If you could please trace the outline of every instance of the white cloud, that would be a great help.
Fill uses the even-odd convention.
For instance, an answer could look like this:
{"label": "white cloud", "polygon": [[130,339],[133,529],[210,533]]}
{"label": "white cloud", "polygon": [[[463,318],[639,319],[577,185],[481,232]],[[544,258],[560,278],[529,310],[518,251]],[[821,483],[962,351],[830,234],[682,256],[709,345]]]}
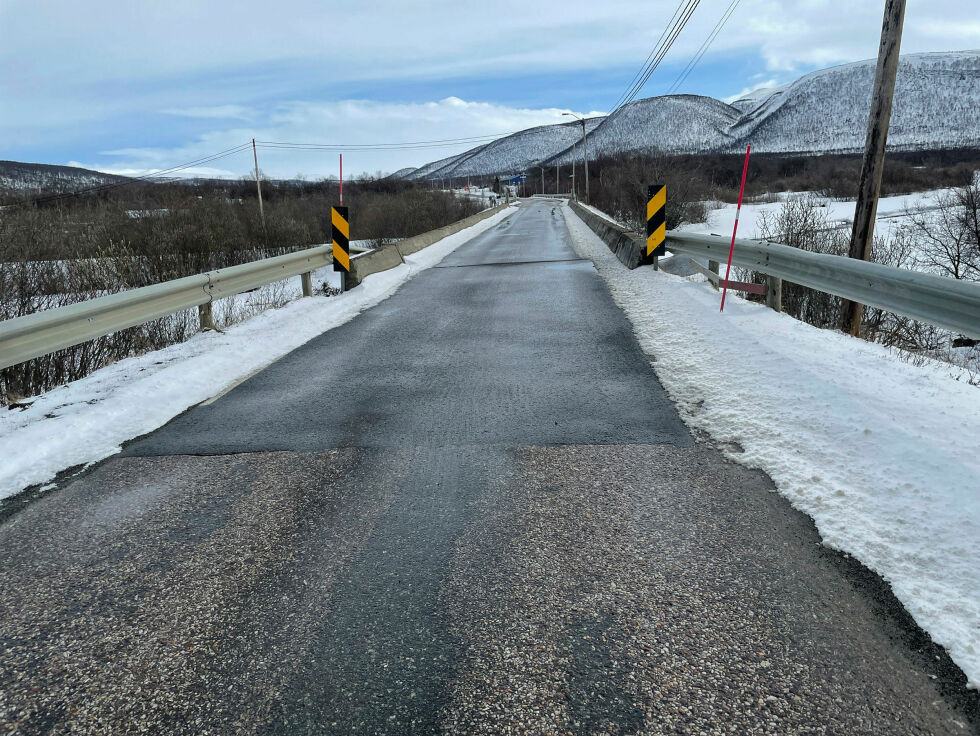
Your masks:
{"label": "white cloud", "polygon": [[169,108],[161,111],[165,114],[183,117],[206,119],[239,119],[250,120],[255,117],[255,110],[239,105],[220,105],[218,106],[190,107],[186,108]]}
{"label": "white cloud", "polygon": [[[504,76],[513,72],[609,68],[638,64],[647,54],[669,16],[643,0],[605,0],[601,3],[497,0],[492,4],[447,0],[407,3],[397,0],[332,0],[279,0],[274,14],[259,0],[169,0],[165,3],[134,3],[129,0],[100,0],[99,4],[62,0],[8,0],[0,5],[0,60],[24,79],[65,87],[105,80],[183,78],[198,74],[247,73],[261,87],[282,63],[291,65],[298,73],[290,78],[275,77],[280,88],[310,82]],[[771,69],[794,69],[800,66],[868,59],[876,54],[882,14],[882,0],[744,0],[710,51],[757,50]],[[904,52],[950,50],[977,44],[980,28],[973,5],[959,0],[933,0],[908,7],[903,43]],[[671,51],[671,58],[686,59],[702,42],[727,5],[723,0],[702,3]]]}
{"label": "white cloud", "polygon": [[[58,147],[81,159],[87,142],[110,130],[137,131],[149,142],[172,139],[182,130],[193,142],[166,150],[202,150],[195,121],[215,121],[215,140],[244,130],[221,130],[220,124],[280,134],[282,127],[315,139],[365,140],[366,130],[382,134],[377,140],[459,137],[484,129],[471,100],[462,104],[460,117],[449,114],[454,102],[425,103],[431,93],[399,94],[400,87],[423,89],[430,80],[480,81],[486,99],[526,99],[528,94],[509,95],[512,78],[529,75],[597,73],[637,69],[659,36],[674,3],[652,7],[648,0],[604,0],[600,3],[556,1],[494,0],[493,4],[444,0],[406,3],[401,0],[279,0],[273,13],[268,3],[255,0],[170,0],[160,3],[107,0],[87,4],[71,0],[0,0],[0,66],[10,71],[0,77],[4,114],[0,119],[0,138],[8,149]],[[783,83],[812,68],[874,57],[878,50],[883,0],[743,0],[701,65],[735,59],[746,73],[729,92],[751,84],[755,72]],[[902,53],[961,49],[977,45],[980,29],[973,4],[959,0],[932,0],[908,5]],[[703,1],[667,57],[665,65],[687,63],[727,6],[727,0]],[[546,112],[491,107],[479,114],[508,130],[531,118],[536,123],[551,119]],[[387,97],[423,102],[374,108],[363,102],[316,103],[328,97],[364,96],[358,89],[388,89]],[[643,93],[658,94],[673,80],[661,72]],[[591,105],[610,104],[621,90],[614,89]],[[329,109],[336,125],[314,112]],[[165,111],[171,118],[151,118],[152,111]]]}
{"label": "white cloud", "polygon": [[723,101],[729,104],[735,101],[745,97],[757,91],[771,89],[779,85],[778,84],[777,80],[773,78],[750,87],[743,88],[741,92],[730,96],[723,99]]}

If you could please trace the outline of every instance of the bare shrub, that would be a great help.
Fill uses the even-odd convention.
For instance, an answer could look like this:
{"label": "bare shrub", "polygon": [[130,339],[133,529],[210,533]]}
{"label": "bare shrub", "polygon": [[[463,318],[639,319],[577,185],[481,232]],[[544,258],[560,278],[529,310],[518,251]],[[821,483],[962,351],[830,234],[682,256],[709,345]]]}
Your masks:
{"label": "bare shrub", "polygon": [[[280,188],[269,185],[264,224],[240,183],[222,182],[219,189],[161,185],[139,188],[120,199],[96,197],[59,201],[48,206],[7,208],[0,213],[0,321],[100,296],[277,255],[330,240],[330,206],[337,203],[336,190],[329,182]],[[198,327],[196,310],[187,310],[0,371],[0,403],[30,396],[81,377],[116,360],[186,340]],[[456,221],[481,210],[479,202],[449,194],[366,179],[344,191],[351,211],[352,238],[384,240],[415,235]],[[290,297],[283,284],[277,284],[215,303],[214,321],[220,329],[261,311],[284,304]]]}
{"label": "bare shrub", "polygon": [[[922,210],[907,209],[902,224],[883,247],[880,258],[890,265],[925,271],[953,279],[980,280],[980,186],[973,184],[938,194],[932,202],[926,201]],[[974,385],[980,368],[980,347],[977,343],[939,328],[877,309],[866,309],[864,322],[865,332],[869,339],[897,349],[907,356],[926,356],[958,365],[969,373],[968,381]]]}
{"label": "bare shrub", "polygon": [[906,210],[904,228],[918,254],[920,267],[951,278],[975,280],[980,279],[980,184],[973,184],[937,195],[933,208],[920,211]]}
{"label": "bare shrub", "polygon": [[645,215],[647,196],[647,185],[652,184],[663,184],[667,186],[666,227],[671,230],[684,222],[704,222],[707,211],[705,200],[709,199],[709,190],[697,169],[675,166],[672,158],[664,155],[653,154],[642,157],[623,155],[604,160],[599,170],[599,185],[593,189],[592,204],[620,221],[630,230],[641,231],[646,225]]}
{"label": "bare shrub", "polygon": [[[846,255],[848,248],[847,232],[833,226],[818,196],[810,195],[787,199],[776,213],[764,212],[757,222],[759,238],[810,252],[840,256]],[[784,281],[782,294],[783,310],[791,315],[818,327],[827,327],[838,324],[841,302],[838,297]],[[766,278],[763,274],[749,273],[749,279],[758,281]]]}

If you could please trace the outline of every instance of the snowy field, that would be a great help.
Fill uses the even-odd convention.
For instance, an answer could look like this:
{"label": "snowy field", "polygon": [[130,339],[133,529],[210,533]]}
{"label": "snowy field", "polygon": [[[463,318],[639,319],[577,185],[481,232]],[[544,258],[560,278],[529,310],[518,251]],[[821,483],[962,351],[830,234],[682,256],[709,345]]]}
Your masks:
{"label": "snowy field", "polygon": [[468,190],[464,188],[457,188],[450,190],[442,190],[449,192],[462,199],[465,198],[477,200],[482,206],[491,207],[504,202],[504,194],[495,194],[491,188],[485,187],[480,187],[473,185]]}
{"label": "snowy field", "polygon": [[[93,463],[118,452],[123,442],[158,428],[188,408],[217,395],[320,334],[347,321],[391,295],[418,272],[432,266],[467,241],[494,226],[515,211],[513,206],[405,258],[404,265],[367,277],[360,286],[339,296],[297,299],[278,309],[271,309],[221,332],[199,333],[186,342],[112,364],[84,378],[41,395],[24,410],[0,411],[0,443],[5,461],[0,465],[0,500],[32,485],[50,482],[61,470]],[[326,280],[336,286],[339,282],[330,267],[313,272],[314,289]],[[276,286],[287,296],[301,295],[299,276]],[[265,298],[241,294],[238,298]]]}
{"label": "snowy field", "polygon": [[[915,194],[881,197],[878,204],[875,235],[888,236],[899,223],[906,210],[917,211],[935,206],[936,197],[952,190],[935,190]],[[743,202],[739,221],[738,238],[760,238],[758,223],[764,212],[772,217],[778,215],[785,201],[791,198],[815,196],[811,193],[799,193],[787,192],[775,195],[777,201],[761,203]],[[713,202],[710,206],[706,223],[682,224],[677,230],[687,232],[722,235],[730,238],[735,217],[736,204]],[[840,225],[849,237],[855,209],[855,200],[841,201],[818,197],[821,207],[831,225]]]}
{"label": "snowy field", "polygon": [[949,651],[974,688],[980,686],[980,458],[980,389],[955,378],[955,367],[932,361],[917,368],[881,346],[816,328],[729,293],[724,315],[719,313],[720,295],[699,276],[684,278],[646,268],[628,271],[568,206],[563,208],[577,251],[592,260],[631,321],[643,350],[653,357],[653,366],[689,426],[707,432],[731,459],[766,472],[792,504],[813,518],[826,545],[848,552],[884,577],[915,620]]}

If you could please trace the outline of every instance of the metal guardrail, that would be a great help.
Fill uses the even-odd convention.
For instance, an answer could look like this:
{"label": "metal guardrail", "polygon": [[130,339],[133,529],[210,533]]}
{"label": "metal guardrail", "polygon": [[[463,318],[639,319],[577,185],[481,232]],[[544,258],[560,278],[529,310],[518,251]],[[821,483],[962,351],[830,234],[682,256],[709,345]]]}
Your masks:
{"label": "metal guardrail", "polygon": [[[304,295],[311,295],[312,289],[308,276],[313,271],[333,262],[332,244],[316,247],[109,295],[0,322],[0,369],[4,368],[196,306],[208,309],[211,302],[298,275],[304,275]],[[412,253],[504,209],[503,204],[441,228],[404,239],[391,247],[395,257],[355,271],[359,277],[402,263],[400,251],[406,249]],[[351,247],[352,265],[361,263],[361,256],[384,255],[386,251]],[[202,325],[210,324],[211,316],[209,310],[202,317]]]}
{"label": "metal guardrail", "polygon": [[[741,239],[736,241],[733,261],[736,265],[920,321],[973,338],[980,338],[980,284],[882,265],[844,257],[813,253],[780,244]],[[731,239],[718,236],[682,233],[667,231],[667,248],[673,252],[726,263]]]}
{"label": "metal guardrail", "polygon": [[332,246],[319,246],[284,255],[260,260],[109,295],[0,322],[0,369],[164,316],[263,286],[270,283],[310,272],[332,262]]}

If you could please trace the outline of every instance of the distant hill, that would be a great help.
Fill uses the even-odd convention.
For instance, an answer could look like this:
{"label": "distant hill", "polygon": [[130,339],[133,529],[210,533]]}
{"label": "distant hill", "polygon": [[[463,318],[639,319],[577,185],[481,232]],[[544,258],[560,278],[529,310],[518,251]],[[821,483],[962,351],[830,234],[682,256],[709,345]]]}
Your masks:
{"label": "distant hill", "polygon": [[[814,72],[755,101],[729,132],[738,149],[749,143],[759,152],[844,153],[863,151],[876,62],[869,60]],[[889,149],[912,150],[976,147],[980,142],[980,121],[977,111],[980,100],[980,51],[907,55],[901,57],[888,137]]]}
{"label": "distant hill", "polygon": [[406,167],[392,173],[385,178],[398,179],[404,179],[417,170],[417,167]]}
{"label": "distant hill", "polygon": [[15,191],[23,191],[66,192],[128,181],[127,177],[99,172],[82,168],[43,164],[6,161],[0,161],[0,190]]}
{"label": "distant hill", "polygon": [[[737,109],[713,98],[693,95],[672,95],[642,99],[627,105],[604,119],[588,137],[589,155],[593,157],[643,150],[656,149],[669,153],[701,153],[713,151],[728,143],[728,130],[742,117]],[[577,162],[582,158],[581,142],[576,140],[573,146],[548,160],[546,164],[569,163],[573,156]]]}
{"label": "distant hill", "polygon": [[[709,97],[693,95],[670,95],[637,100],[609,116],[589,120],[589,156],[660,151],[671,153],[726,153],[743,151],[748,143],[758,152],[797,154],[853,153],[863,150],[876,60],[867,60],[810,73],[783,87],[755,91],[729,104]],[[933,150],[980,147],[980,121],[976,112],[980,101],[980,50],[908,55],[901,57],[888,141],[890,150]],[[516,174],[537,166],[581,160],[582,152],[578,122],[529,129],[416,169],[405,178],[424,179],[467,175]]]}
{"label": "distant hill", "polygon": [[[581,140],[581,123],[574,121],[569,123],[532,128],[501,138],[460,155],[451,157],[419,169],[405,178],[412,179],[444,178],[470,176],[496,172],[521,171],[566,149],[577,140]],[[602,122],[603,118],[586,119],[586,131],[591,132]]]}

